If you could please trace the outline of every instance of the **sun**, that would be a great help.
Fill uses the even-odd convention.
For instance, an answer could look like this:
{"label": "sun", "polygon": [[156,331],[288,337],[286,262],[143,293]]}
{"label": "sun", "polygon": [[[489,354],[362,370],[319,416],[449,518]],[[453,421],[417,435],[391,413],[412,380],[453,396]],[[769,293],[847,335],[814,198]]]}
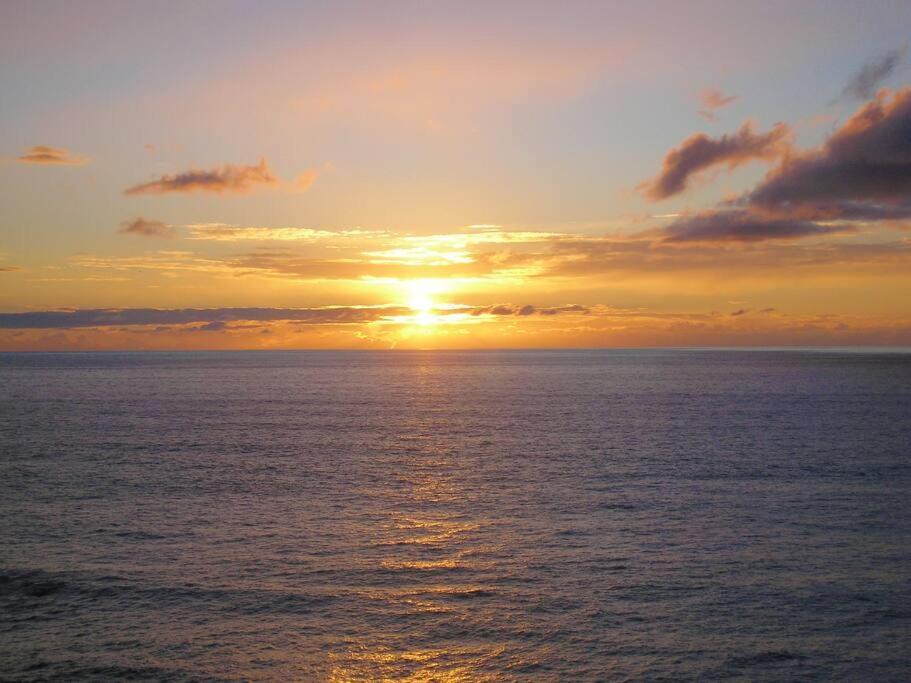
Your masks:
{"label": "sun", "polygon": [[434,313],[438,306],[433,296],[445,290],[443,284],[434,280],[415,280],[405,283],[406,294],[405,303],[414,313],[412,317],[415,324],[422,326],[432,325],[439,322],[439,316]]}
{"label": "sun", "polygon": [[435,304],[432,296],[429,292],[417,290],[410,292],[406,304],[413,310],[420,313],[430,313],[433,309]]}

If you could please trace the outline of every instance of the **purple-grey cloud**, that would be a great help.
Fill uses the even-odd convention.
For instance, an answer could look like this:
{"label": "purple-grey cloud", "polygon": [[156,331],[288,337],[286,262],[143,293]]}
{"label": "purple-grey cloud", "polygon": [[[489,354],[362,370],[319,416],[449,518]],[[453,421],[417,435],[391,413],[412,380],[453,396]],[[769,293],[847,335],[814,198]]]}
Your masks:
{"label": "purple-grey cloud", "polygon": [[911,212],[911,87],[891,93],[884,91],[857,112],[818,149],[785,159],[744,199],[752,205],[771,211],[806,217],[821,217],[866,220],[894,220],[908,217]]}
{"label": "purple-grey cloud", "polygon": [[[316,308],[264,308],[260,307],[193,309],[164,309],[142,308],[112,309],[88,309],[0,313],[0,329],[60,329],[108,327],[156,326],[165,331],[171,326],[197,325],[194,331],[222,331],[239,327],[233,323],[260,323],[283,322],[299,325],[322,324],[361,324],[414,315],[414,310],[407,306],[387,305],[383,306],[335,306]],[[513,316],[550,315],[561,313],[588,313],[590,309],[577,305],[549,308],[537,308],[531,305],[504,304],[495,306],[477,307],[466,306],[434,310],[435,314],[466,313],[473,315]]]}
{"label": "purple-grey cloud", "polygon": [[202,170],[195,169],[181,173],[163,176],[155,180],[133,186],[125,190],[123,194],[130,195],[203,192],[244,194],[257,186],[270,186],[278,184],[279,180],[272,172],[265,158],[262,158],[258,165],[235,165],[227,164],[218,169]]}
{"label": "purple-grey cloud", "polygon": [[893,73],[904,57],[907,48],[903,47],[888,51],[879,57],[863,65],[859,71],[852,76],[842,91],[842,97],[851,99],[864,100],[871,98],[880,84]]}
{"label": "purple-grey cloud", "polygon": [[131,221],[126,221],[122,222],[118,232],[122,234],[131,234],[145,237],[162,238],[174,238],[178,234],[175,228],[159,221],[153,220],[148,220],[142,217],[139,217]]}
{"label": "purple-grey cloud", "polygon": [[735,134],[713,138],[703,133],[692,135],[665,156],[661,173],[655,178],[640,185],[640,189],[651,201],[669,198],[686,190],[689,182],[694,175],[723,164],[732,169],[754,159],[771,159],[780,155],[786,150],[790,130],[785,124],[778,124],[766,133],[761,134],[753,133],[751,122],[745,122]]}
{"label": "purple-grey cloud", "polygon": [[220,332],[228,329],[228,323],[220,320],[217,320],[212,322],[206,323],[192,329],[193,331],[214,332]]}
{"label": "purple-grey cloud", "polygon": [[470,314],[474,316],[486,315],[501,316],[530,316],[535,314],[544,316],[565,313],[573,313],[586,314],[590,313],[590,309],[581,305],[575,304],[557,307],[540,308],[532,305],[499,304],[490,306],[472,308]]}
{"label": "purple-grey cloud", "polygon": [[773,240],[788,240],[850,231],[852,227],[845,225],[821,225],[813,221],[771,216],[748,210],[733,209],[724,211],[707,211],[678,219],[665,229],[663,242],[757,242]]}
{"label": "purple-grey cloud", "polygon": [[389,316],[410,314],[411,308],[400,306],[360,307],[354,305],[318,308],[264,308],[164,309],[142,308],[112,309],[89,309],[11,313],[0,313],[0,328],[7,329],[53,328],[58,329],[89,327],[148,325],[183,325],[197,323],[228,323],[238,321],[256,321],[263,322],[284,321],[305,324],[361,323],[375,321]]}

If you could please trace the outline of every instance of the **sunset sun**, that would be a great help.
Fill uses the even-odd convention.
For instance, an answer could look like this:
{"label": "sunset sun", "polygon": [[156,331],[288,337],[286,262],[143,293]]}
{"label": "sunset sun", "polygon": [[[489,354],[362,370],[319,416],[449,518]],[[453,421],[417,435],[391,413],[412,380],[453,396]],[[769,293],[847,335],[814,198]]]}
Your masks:
{"label": "sunset sun", "polygon": [[416,280],[407,282],[404,287],[406,294],[405,303],[413,312],[411,317],[414,324],[424,327],[439,323],[441,317],[435,313],[438,307],[436,297],[444,291],[445,287],[443,283],[430,280]]}

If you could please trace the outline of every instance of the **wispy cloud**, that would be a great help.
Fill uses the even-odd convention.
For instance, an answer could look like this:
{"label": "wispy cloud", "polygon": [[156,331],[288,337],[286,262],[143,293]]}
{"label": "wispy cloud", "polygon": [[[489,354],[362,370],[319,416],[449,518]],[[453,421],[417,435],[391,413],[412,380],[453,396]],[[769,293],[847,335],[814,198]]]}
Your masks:
{"label": "wispy cloud", "polygon": [[297,175],[294,181],[294,186],[297,191],[303,192],[309,189],[317,179],[319,172],[315,169],[308,169]]}
{"label": "wispy cloud", "polygon": [[879,57],[863,65],[851,78],[845,86],[842,92],[842,97],[847,99],[866,100],[873,96],[878,86],[893,73],[904,58],[907,51],[906,46],[887,51]]}
{"label": "wispy cloud", "polygon": [[61,148],[57,148],[45,145],[38,145],[30,148],[22,155],[17,157],[17,161],[21,163],[37,164],[42,165],[65,165],[74,166],[83,165],[89,162],[88,157],[76,155],[65,149]]}
{"label": "wispy cloud", "polygon": [[116,257],[109,257],[90,255],[80,255],[72,258],[71,263],[77,267],[101,270],[111,270],[119,272],[139,271],[186,272],[221,273],[231,273],[231,266],[222,260],[204,258],[187,251],[155,251],[136,256]]}
{"label": "wispy cloud", "polygon": [[177,232],[175,228],[162,222],[139,217],[131,221],[124,221],[119,228],[118,232],[122,234],[130,234],[144,237],[161,238],[171,239],[177,236]]}
{"label": "wispy cloud", "polygon": [[208,224],[191,224],[186,227],[190,230],[189,239],[231,242],[244,241],[294,241],[309,242],[321,240],[368,238],[388,235],[387,231],[354,229],[348,230],[329,230],[295,227],[242,226],[220,223],[210,223]]}
{"label": "wispy cloud", "polygon": [[132,186],[123,192],[127,195],[160,194],[202,192],[244,194],[258,187],[279,185],[279,180],[270,169],[266,159],[262,158],[258,165],[235,165],[227,164],[218,169],[202,170],[194,169],[181,173],[162,176],[155,180]]}
{"label": "wispy cloud", "polygon": [[407,279],[473,277],[484,276],[493,271],[491,265],[485,261],[453,262],[436,262],[428,263],[422,260],[411,261],[365,257],[357,258],[319,259],[289,250],[259,250],[254,252],[237,256],[226,264],[242,273],[252,273],[311,281],[332,280],[360,280],[370,278],[403,278]]}
{"label": "wispy cloud", "polygon": [[735,134],[713,138],[701,133],[689,137],[678,147],[670,151],[665,157],[661,172],[656,178],[641,185],[640,189],[649,199],[658,200],[665,199],[683,192],[693,176],[716,166],[724,165],[732,169],[754,159],[771,159],[781,155],[786,150],[790,130],[785,124],[778,124],[765,134],[754,133],[750,122],[745,122]]}
{"label": "wispy cloud", "polygon": [[724,94],[720,90],[713,88],[702,90],[699,97],[702,108],[698,113],[709,121],[717,121],[716,111],[729,105],[738,99],[737,96]]}

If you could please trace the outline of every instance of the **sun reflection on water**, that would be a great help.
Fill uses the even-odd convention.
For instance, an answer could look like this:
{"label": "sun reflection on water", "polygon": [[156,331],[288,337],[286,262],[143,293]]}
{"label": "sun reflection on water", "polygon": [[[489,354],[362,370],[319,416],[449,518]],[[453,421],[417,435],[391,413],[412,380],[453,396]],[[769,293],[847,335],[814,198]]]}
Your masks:
{"label": "sun reflection on water", "polygon": [[[345,646],[329,655],[330,682],[364,681],[441,682],[496,680],[495,671],[503,671],[510,662],[519,667],[524,663],[502,643],[474,643],[461,637],[440,636],[450,627],[457,635],[471,615],[483,614],[496,590],[482,580],[497,566],[491,560],[491,547],[481,542],[491,521],[474,517],[464,501],[471,495],[467,479],[470,474],[459,459],[459,447],[446,438],[446,413],[423,410],[420,418],[405,415],[396,427],[400,431],[391,454],[397,464],[392,475],[372,489],[386,515],[373,526],[376,580],[359,594],[366,613],[394,614],[396,622],[352,637]],[[446,400],[447,387],[442,387],[430,357],[427,364],[415,369],[412,400],[425,404]],[[435,319],[434,291],[415,285],[407,301],[417,321]],[[401,624],[421,624],[440,632],[424,640],[409,627],[402,631]],[[498,615],[490,613],[483,620],[495,620]]]}
{"label": "sun reflection on water", "polygon": [[495,675],[483,673],[484,668],[493,660],[502,656],[506,649],[485,650],[480,648],[462,647],[449,649],[418,649],[398,651],[387,648],[370,649],[364,648],[353,649],[340,656],[333,656],[329,679],[333,683],[350,683],[366,681],[397,681],[403,683],[427,683],[431,682],[450,683],[469,681],[496,681]]}

